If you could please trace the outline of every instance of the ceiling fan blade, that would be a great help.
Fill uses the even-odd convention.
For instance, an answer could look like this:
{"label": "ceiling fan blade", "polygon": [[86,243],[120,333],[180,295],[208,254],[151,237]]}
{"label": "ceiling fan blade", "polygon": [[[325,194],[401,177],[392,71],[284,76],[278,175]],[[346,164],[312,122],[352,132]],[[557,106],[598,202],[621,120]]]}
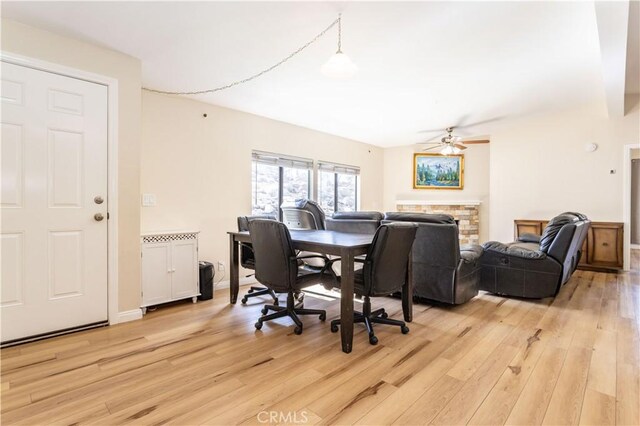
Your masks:
{"label": "ceiling fan blade", "polygon": [[484,140],[463,140],[462,143],[466,145],[471,144],[485,144],[490,143],[490,140],[486,139]]}
{"label": "ceiling fan blade", "polygon": [[[446,135],[444,134],[439,134],[435,136],[434,136],[423,142],[420,143],[428,143],[437,139],[440,139]],[[438,143],[440,143],[439,141]]]}
{"label": "ceiling fan blade", "polygon": [[506,116],[498,116],[492,118],[475,122],[462,125],[455,127],[459,129],[475,127],[476,126],[493,122],[506,118]]}
{"label": "ceiling fan blade", "polygon": [[464,150],[468,148],[468,147],[465,146],[460,144],[454,144],[453,146],[461,150]]}
{"label": "ceiling fan blade", "polygon": [[423,149],[421,150],[423,151],[427,151],[436,149],[440,149],[441,147],[441,145],[437,145],[435,146]]}

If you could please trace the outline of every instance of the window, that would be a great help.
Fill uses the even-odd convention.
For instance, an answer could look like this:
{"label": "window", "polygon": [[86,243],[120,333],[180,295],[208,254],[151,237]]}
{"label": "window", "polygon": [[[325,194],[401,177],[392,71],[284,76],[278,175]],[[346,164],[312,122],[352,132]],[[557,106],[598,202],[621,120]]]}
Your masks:
{"label": "window", "polygon": [[357,210],[358,198],[358,186],[359,168],[330,163],[320,162],[319,165],[318,188],[318,202],[328,215],[337,212],[353,211]]}
{"label": "window", "polygon": [[292,201],[298,198],[310,198],[310,190],[311,171],[313,167],[313,161],[311,160],[268,153],[253,151],[252,156],[252,214],[274,214],[281,219],[281,212],[279,206],[286,201]]}

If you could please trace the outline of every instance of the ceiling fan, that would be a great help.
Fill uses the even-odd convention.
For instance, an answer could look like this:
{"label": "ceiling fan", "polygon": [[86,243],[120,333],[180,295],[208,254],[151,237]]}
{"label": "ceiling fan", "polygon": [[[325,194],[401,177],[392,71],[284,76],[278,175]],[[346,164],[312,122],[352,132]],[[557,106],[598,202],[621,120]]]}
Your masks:
{"label": "ceiling fan", "polygon": [[[451,126],[445,129],[446,134],[436,136],[419,144],[429,144],[434,146],[423,149],[422,151],[427,151],[436,149],[440,149],[440,153],[444,155],[457,154],[469,147],[464,145],[473,144],[485,144],[491,141],[488,139],[482,139],[468,140],[453,134],[453,130],[457,127]],[[440,142],[430,142],[439,138],[440,138]]]}

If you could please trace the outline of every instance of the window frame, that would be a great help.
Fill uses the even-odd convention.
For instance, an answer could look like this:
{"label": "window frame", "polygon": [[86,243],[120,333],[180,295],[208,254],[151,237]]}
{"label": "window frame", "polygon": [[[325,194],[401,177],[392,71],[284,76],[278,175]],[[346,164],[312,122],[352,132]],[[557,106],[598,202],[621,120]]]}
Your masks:
{"label": "window frame", "polygon": [[332,212],[325,212],[330,216],[343,210],[339,210],[339,175],[355,176],[354,201],[354,208],[356,212],[360,207],[360,188],[361,183],[359,167],[320,160],[316,161],[311,159],[261,151],[256,150],[252,150],[252,170],[256,166],[256,180],[254,181],[252,175],[252,188],[251,203],[252,215],[254,210],[254,184],[257,192],[258,175],[257,172],[257,163],[278,167],[278,196],[277,217],[281,222],[283,218],[283,213],[281,206],[284,201],[284,180],[285,168],[303,170],[307,170],[307,197],[310,199],[320,203],[320,198],[321,184],[320,186],[321,173],[333,174],[333,197],[334,207]]}
{"label": "window frame", "polygon": [[[318,181],[320,178],[320,173],[332,173],[334,182],[333,188],[334,210],[330,214],[332,215],[342,210],[339,210],[338,193],[338,175],[355,175],[354,202],[354,208],[356,212],[360,206],[359,198],[360,192],[357,188],[361,185],[360,178],[360,169],[359,167],[323,161],[318,161],[318,166],[317,170],[318,174]],[[320,196],[319,197],[320,185],[318,185],[317,201],[319,202]]]}
{"label": "window frame", "polygon": [[[314,161],[310,159],[285,155],[254,150],[252,153],[252,169],[258,163],[260,163],[278,167],[278,197],[277,216],[279,221],[283,221],[283,213],[281,207],[284,200],[284,168],[307,170],[307,189],[308,197],[312,197],[313,191],[313,183]],[[251,208],[253,213],[254,206],[253,187],[252,189],[252,204]],[[256,189],[257,187],[257,173],[256,175]],[[252,187],[254,184],[253,177],[252,179]]]}

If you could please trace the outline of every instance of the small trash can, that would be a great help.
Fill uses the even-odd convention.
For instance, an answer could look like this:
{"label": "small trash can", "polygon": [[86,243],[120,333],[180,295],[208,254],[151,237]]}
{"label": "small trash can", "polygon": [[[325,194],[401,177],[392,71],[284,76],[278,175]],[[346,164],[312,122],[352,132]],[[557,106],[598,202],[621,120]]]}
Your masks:
{"label": "small trash can", "polygon": [[209,300],[213,298],[213,283],[215,272],[213,264],[209,262],[203,261],[199,261],[199,289],[201,294],[198,297],[199,300]]}

